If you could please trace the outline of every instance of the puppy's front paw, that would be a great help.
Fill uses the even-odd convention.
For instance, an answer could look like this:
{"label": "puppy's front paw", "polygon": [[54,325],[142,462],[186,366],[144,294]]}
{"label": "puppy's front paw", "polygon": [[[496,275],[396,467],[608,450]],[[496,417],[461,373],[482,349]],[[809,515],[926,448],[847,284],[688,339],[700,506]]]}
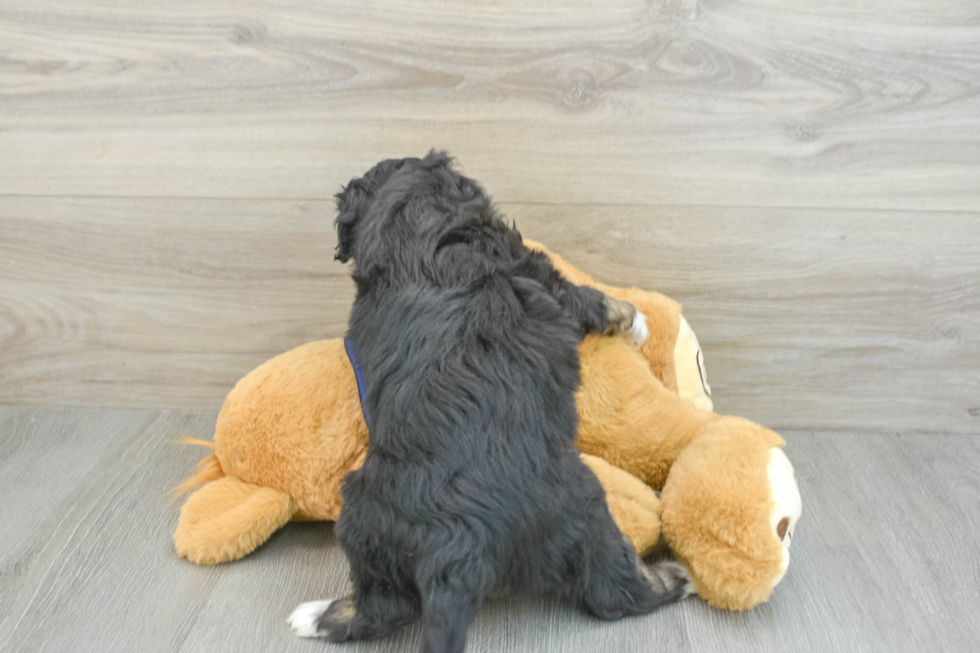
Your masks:
{"label": "puppy's front paw", "polygon": [[645,343],[649,336],[649,331],[645,315],[637,310],[629,332],[629,339],[638,347]]}
{"label": "puppy's front paw", "polygon": [[607,295],[605,299],[605,305],[607,310],[608,324],[604,335],[614,335],[625,334],[630,341],[638,346],[645,342],[649,334],[645,317],[630,303],[618,300]]}

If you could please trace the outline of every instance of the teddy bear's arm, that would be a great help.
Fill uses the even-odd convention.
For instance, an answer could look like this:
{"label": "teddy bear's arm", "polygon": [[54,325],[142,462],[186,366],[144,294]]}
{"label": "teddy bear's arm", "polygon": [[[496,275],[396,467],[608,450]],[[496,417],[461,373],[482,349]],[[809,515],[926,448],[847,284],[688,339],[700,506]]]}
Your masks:
{"label": "teddy bear's arm", "polygon": [[635,477],[600,458],[581,453],[580,458],[596,476],[603,487],[610,512],[617,526],[631,542],[634,548],[640,556],[645,556],[659,543],[661,534],[660,503],[656,494],[651,488]]}

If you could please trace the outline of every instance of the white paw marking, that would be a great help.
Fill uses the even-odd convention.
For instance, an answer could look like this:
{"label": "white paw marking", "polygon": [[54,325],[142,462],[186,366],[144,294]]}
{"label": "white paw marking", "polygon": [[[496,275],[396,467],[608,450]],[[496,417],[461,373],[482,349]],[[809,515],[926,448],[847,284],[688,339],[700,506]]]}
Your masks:
{"label": "white paw marking", "polygon": [[684,597],[690,596],[696,594],[696,588],[692,580],[690,580],[685,583],[684,590]]}
{"label": "white paw marking", "polygon": [[629,332],[629,338],[636,346],[640,346],[645,343],[649,336],[649,331],[645,315],[637,311]]}
{"label": "white paw marking", "polygon": [[312,638],[325,636],[326,632],[318,632],[317,627],[318,618],[330,607],[334,600],[317,600],[303,603],[296,607],[287,619],[287,622],[298,637]]}

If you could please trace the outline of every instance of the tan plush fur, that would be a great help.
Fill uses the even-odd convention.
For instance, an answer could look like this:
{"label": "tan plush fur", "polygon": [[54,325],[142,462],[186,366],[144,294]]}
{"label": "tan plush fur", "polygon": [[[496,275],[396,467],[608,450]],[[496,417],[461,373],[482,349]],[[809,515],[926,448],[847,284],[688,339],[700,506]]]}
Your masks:
{"label": "tan plush fur", "polygon": [[770,494],[766,471],[769,448],[784,445],[779,436],[745,420],[728,418],[713,423],[681,453],[673,467],[662,492],[662,515],[664,536],[676,557],[688,566],[699,594],[715,606],[736,610],[747,609],[767,599],[780,564],[781,548],[778,540],[773,537],[769,520]]}
{"label": "tan plush fur", "polygon": [[634,547],[641,556],[650,552],[660,539],[661,524],[660,519],[660,501],[651,488],[635,477],[612,465],[601,458],[582,453],[580,458],[591,469],[605,489],[607,502],[618,527],[630,540]]}
{"label": "tan plush fur", "polygon": [[[549,253],[555,267],[569,280],[596,287],[617,298],[631,302],[646,316],[651,336],[638,351],[621,338],[589,337],[581,345],[582,385],[576,397],[580,418],[578,444],[584,459],[602,483],[614,519],[639,552],[646,553],[663,537],[692,573],[698,592],[716,606],[742,610],[766,599],[779,572],[778,543],[768,522],[773,504],[766,475],[769,447],[783,445],[778,435],[750,422],[701,410],[677,393],[674,347],[681,321],[680,306],[666,296],[634,288],[624,289],[601,285],[557,256]],[[178,554],[198,564],[214,564],[240,558],[254,550],[289,519],[336,520],[341,507],[340,483],[345,475],[363,463],[368,441],[353,372],[340,338],[310,343],[271,359],[240,380],[227,398],[216,423],[214,453],[203,460],[196,474],[178,487],[182,492],[203,484],[184,504],[174,539]],[[664,489],[659,501],[653,489]],[[546,252],[541,244],[527,244]]]}
{"label": "tan plush fur", "polygon": [[261,365],[240,381],[228,396],[217,420],[215,436],[216,454],[225,473],[257,486],[273,488],[294,497],[299,515],[308,519],[336,520],[341,509],[340,483],[345,475],[362,464],[367,451],[368,433],[362,414],[353,370],[349,362],[341,339],[331,339],[307,344],[280,355]]}
{"label": "tan plush fur", "polygon": [[297,508],[289,495],[278,490],[246,483],[232,476],[226,476],[209,483],[192,495],[183,506],[180,520],[174,539],[178,554],[202,565],[209,565],[239,558],[252,551],[292,518]]}
{"label": "tan plush fur", "polygon": [[577,444],[583,452],[597,456],[637,477],[652,487],[660,490],[678,454],[700,433],[701,426],[721,418],[713,413],[696,409],[691,403],[665,388],[663,383],[652,373],[641,354],[622,339],[588,337],[581,346],[582,385],[576,397],[580,420]]}

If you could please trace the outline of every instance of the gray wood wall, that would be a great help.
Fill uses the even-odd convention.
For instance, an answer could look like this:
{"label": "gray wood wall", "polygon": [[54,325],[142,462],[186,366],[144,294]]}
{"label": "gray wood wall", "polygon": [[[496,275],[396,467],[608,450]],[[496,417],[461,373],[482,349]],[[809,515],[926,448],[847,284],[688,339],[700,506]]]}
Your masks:
{"label": "gray wood wall", "polygon": [[662,290],[681,301],[702,342],[718,408],[785,429],[977,433],[980,427],[980,9],[976,2],[805,1],[536,3],[302,2],[53,2],[0,2],[0,403],[216,410],[235,380],[266,358],[305,341],[342,334],[353,290],[342,266],[332,262],[332,193],[381,158],[446,149],[491,192],[526,235],[543,241],[601,280]]}

